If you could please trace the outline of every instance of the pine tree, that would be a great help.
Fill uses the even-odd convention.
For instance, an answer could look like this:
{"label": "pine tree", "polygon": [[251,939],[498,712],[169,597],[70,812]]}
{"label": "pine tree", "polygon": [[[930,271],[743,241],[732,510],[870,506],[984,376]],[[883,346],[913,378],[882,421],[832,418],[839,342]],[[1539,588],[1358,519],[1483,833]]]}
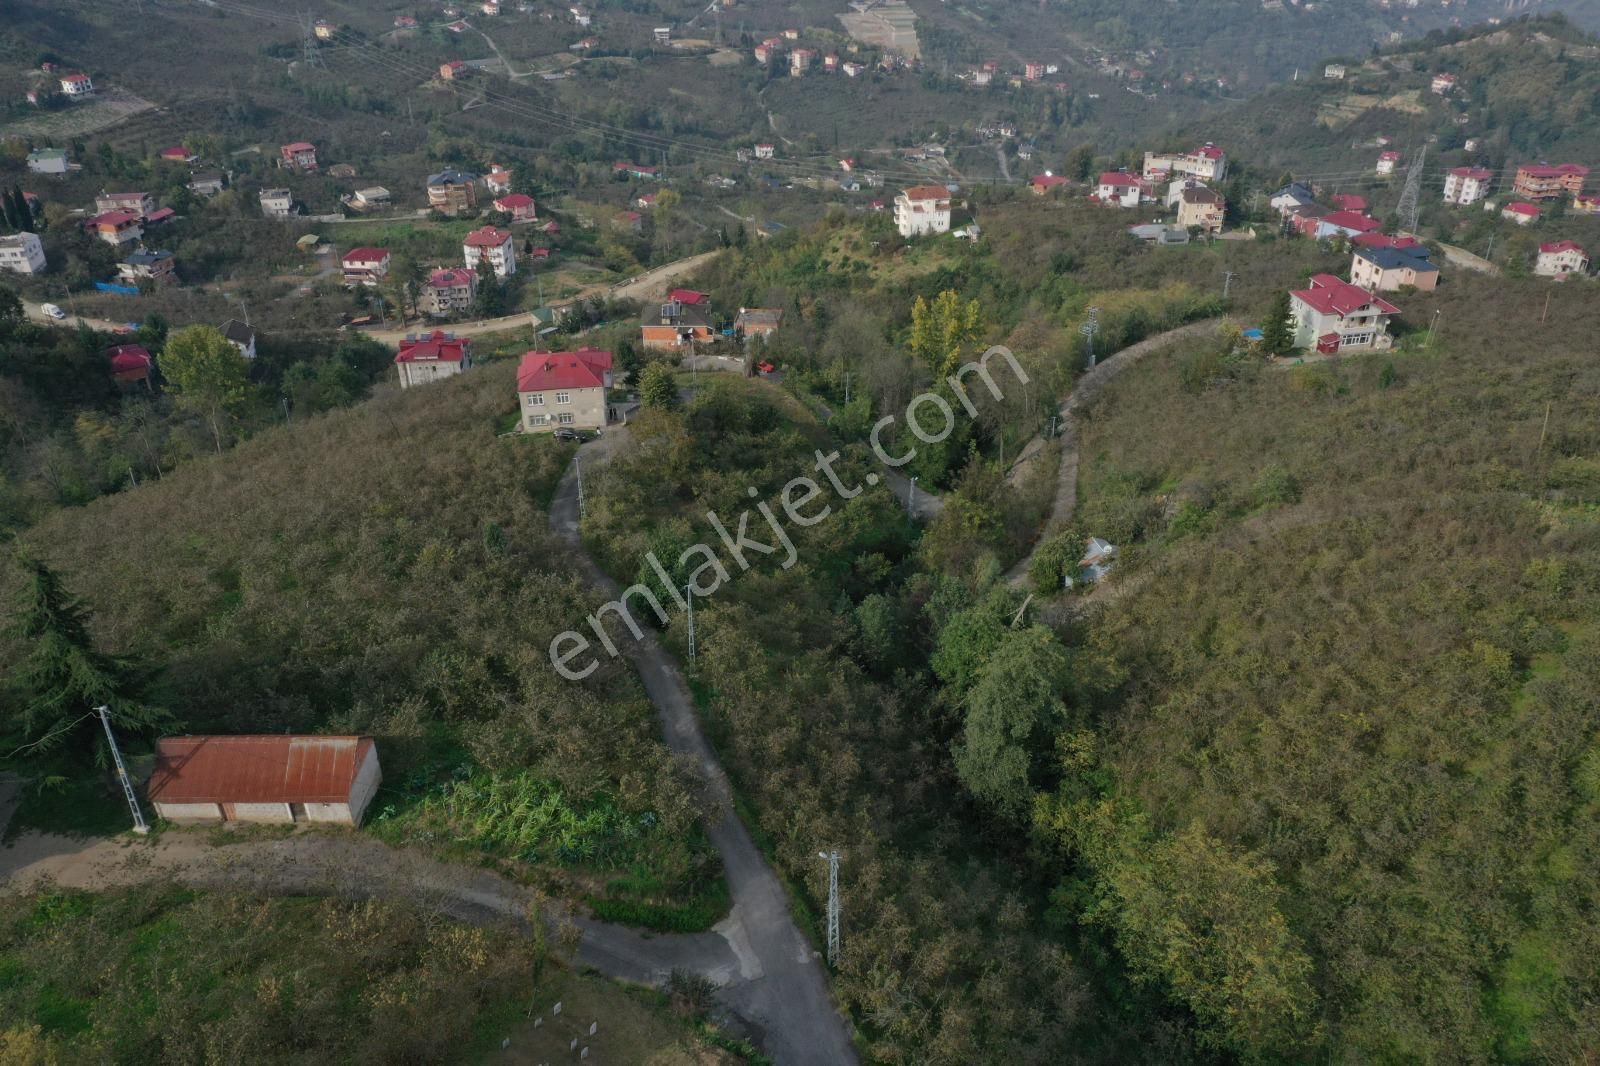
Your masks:
{"label": "pine tree", "polygon": [[6,633],[28,650],[12,677],[11,716],[0,727],[39,753],[70,746],[84,752],[92,750],[104,761],[99,723],[91,716],[96,707],[107,706],[121,731],[150,733],[168,730],[175,724],[169,712],[143,702],[144,678],[131,660],[99,652],[88,632],[88,610],[66,591],[58,575],[38,559],[21,560],[27,578],[15,618]]}
{"label": "pine tree", "polygon": [[23,228],[18,216],[12,193],[8,190],[0,190],[0,212],[3,216],[8,231],[15,232]]}
{"label": "pine tree", "polygon": [[32,210],[20,185],[13,185],[12,194],[17,212],[19,228],[25,230],[33,230]]}
{"label": "pine tree", "polygon": [[1295,339],[1291,321],[1290,298],[1288,291],[1284,289],[1276,295],[1263,325],[1261,346],[1264,352],[1270,355],[1284,354],[1293,348]]}

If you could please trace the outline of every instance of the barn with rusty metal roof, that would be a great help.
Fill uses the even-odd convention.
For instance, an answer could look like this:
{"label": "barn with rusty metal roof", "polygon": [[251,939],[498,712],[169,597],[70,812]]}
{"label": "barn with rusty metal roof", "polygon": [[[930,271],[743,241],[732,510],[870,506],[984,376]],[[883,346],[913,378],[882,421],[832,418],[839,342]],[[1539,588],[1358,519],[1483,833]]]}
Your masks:
{"label": "barn with rusty metal roof", "polygon": [[147,797],[159,816],[175,823],[215,822],[322,823],[358,825],[382,778],[375,743],[371,737],[295,735],[199,735],[161,738],[157,743],[155,766],[147,786]]}

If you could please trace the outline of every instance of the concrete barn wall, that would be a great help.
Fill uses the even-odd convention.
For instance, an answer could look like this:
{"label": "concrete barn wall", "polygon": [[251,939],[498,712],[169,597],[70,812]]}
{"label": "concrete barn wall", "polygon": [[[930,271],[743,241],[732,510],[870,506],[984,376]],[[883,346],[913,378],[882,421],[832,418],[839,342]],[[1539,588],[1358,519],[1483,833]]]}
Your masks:
{"label": "concrete barn wall", "polygon": [[223,815],[218,803],[164,803],[158,802],[153,804],[156,814],[161,818],[175,823],[194,822],[219,822],[223,820]]}

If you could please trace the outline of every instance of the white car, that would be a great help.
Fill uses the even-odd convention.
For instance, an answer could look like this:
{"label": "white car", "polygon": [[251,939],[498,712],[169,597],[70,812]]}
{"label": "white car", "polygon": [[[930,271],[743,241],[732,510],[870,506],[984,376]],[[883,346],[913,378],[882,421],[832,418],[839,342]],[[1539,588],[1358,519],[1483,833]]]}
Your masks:
{"label": "white car", "polygon": [[41,304],[41,311],[47,316],[53,319],[60,320],[64,320],[67,316],[65,312],[58,306],[51,303]]}

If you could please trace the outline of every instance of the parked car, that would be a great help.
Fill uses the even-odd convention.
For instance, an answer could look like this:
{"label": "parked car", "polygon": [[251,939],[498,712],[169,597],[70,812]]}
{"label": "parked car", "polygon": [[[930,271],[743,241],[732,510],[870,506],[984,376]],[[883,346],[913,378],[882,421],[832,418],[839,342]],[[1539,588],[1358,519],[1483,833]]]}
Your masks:
{"label": "parked car", "polygon": [[585,434],[580,431],[568,429],[559,429],[554,432],[554,436],[556,440],[565,442],[582,443],[589,439]]}
{"label": "parked car", "polygon": [[50,318],[58,320],[63,320],[67,317],[65,312],[58,306],[51,303],[46,303],[41,306],[42,312]]}
{"label": "parked car", "polygon": [[762,374],[770,374],[774,372],[777,367],[770,361],[764,360],[756,364],[756,369]]}

